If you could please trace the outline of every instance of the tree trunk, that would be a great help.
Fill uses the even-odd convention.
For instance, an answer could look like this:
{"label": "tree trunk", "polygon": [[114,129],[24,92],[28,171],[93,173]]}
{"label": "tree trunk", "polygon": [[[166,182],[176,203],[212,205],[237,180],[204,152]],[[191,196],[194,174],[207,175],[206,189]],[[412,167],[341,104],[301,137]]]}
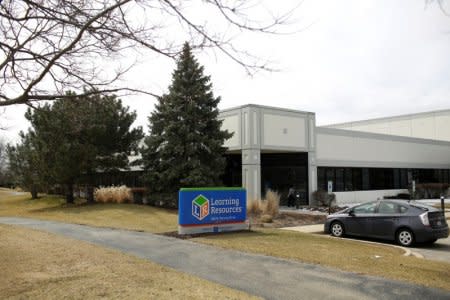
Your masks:
{"label": "tree trunk", "polygon": [[68,183],[67,185],[66,183],[66,203],[69,204],[73,204],[74,202],[73,189],[73,185],[72,183]]}
{"label": "tree trunk", "polygon": [[95,202],[94,197],[94,189],[93,185],[89,184],[87,187],[87,191],[86,189],[87,194],[86,196],[87,202],[91,204]]}
{"label": "tree trunk", "polygon": [[34,184],[32,184],[30,194],[31,192],[32,199],[37,199],[38,197],[38,193],[37,186]]}

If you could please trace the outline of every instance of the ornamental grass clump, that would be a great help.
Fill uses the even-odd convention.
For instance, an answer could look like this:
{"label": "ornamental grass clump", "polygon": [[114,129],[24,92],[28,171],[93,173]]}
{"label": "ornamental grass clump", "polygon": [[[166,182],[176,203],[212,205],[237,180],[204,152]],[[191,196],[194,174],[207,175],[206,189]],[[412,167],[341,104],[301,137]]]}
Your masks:
{"label": "ornamental grass clump", "polygon": [[249,201],[247,203],[247,214],[251,216],[255,216],[260,215],[262,211],[261,206],[262,204],[260,199],[249,199]]}
{"label": "ornamental grass clump", "polygon": [[278,215],[279,211],[280,196],[277,192],[270,190],[269,189],[266,193],[265,200],[262,200],[265,202],[264,209],[264,214],[270,215],[270,216],[274,217]]}
{"label": "ornamental grass clump", "polygon": [[115,186],[107,187],[102,187],[95,189],[94,193],[95,201],[103,203],[121,203],[132,202],[133,198],[131,191],[132,190],[124,185],[116,187]]}
{"label": "ornamental grass clump", "polygon": [[279,212],[280,195],[276,191],[268,190],[264,199],[249,200],[247,204],[247,214],[251,216],[265,216],[266,220],[268,215],[273,218],[277,216]]}

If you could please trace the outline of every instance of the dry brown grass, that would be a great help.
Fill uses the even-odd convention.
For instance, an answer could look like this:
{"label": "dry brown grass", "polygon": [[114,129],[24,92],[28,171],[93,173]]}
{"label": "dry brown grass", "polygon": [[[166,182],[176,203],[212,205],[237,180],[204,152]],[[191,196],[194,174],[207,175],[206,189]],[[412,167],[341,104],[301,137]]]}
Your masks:
{"label": "dry brown grass", "polygon": [[115,251],[102,248],[85,242],[81,242],[38,231],[5,225],[0,225],[0,268],[2,272],[0,279],[0,294],[3,299],[84,299],[104,298],[112,299],[257,299],[248,294],[183,273],[140,259]]}
{"label": "dry brown grass", "polygon": [[[257,232],[227,234],[194,239],[196,241],[221,247],[291,259],[338,268],[339,269],[407,281],[432,287],[439,287],[450,291],[450,264],[418,259],[413,257],[403,257],[401,250],[385,246],[375,246],[353,241],[341,240],[320,236],[275,230],[262,230]],[[176,212],[147,206],[124,204],[120,205],[112,204],[85,205],[81,204],[67,206],[61,198],[50,197],[42,198],[38,200],[29,200],[29,194],[15,196],[7,195],[0,190],[0,216],[20,216],[108,227],[142,230],[152,232],[163,232],[176,230],[177,218]]]}
{"label": "dry brown grass", "polygon": [[366,244],[361,242],[330,238],[325,236],[315,235],[271,229],[261,229],[261,230],[245,233],[236,233],[198,238],[195,241],[211,245],[243,251],[290,259],[337,268],[342,270],[406,281],[431,287],[441,288],[450,291],[450,264],[411,257],[402,256],[403,250],[387,246]]}
{"label": "dry brown grass", "polygon": [[250,199],[247,202],[247,214],[250,215],[257,215],[261,214],[262,211],[261,206],[261,200],[257,199],[256,200]]}
{"label": "dry brown grass", "polygon": [[35,200],[31,200],[29,193],[17,195],[11,195],[11,191],[0,190],[0,216],[17,216],[81,224],[105,227],[120,228],[134,230],[140,230],[157,233],[160,232],[175,231],[177,228],[177,211],[158,208],[142,205],[109,203],[88,205],[82,202],[78,202],[72,205],[67,205],[62,197],[52,196],[45,196]]}
{"label": "dry brown grass", "polygon": [[272,218],[278,215],[279,211],[280,196],[276,191],[268,190],[264,199],[252,199],[247,202],[247,213],[251,216],[270,215]]}
{"label": "dry brown grass", "polygon": [[265,208],[264,213],[272,216],[273,217],[277,216],[279,212],[280,195],[276,192],[271,190],[266,191],[266,196],[264,200],[265,204]]}

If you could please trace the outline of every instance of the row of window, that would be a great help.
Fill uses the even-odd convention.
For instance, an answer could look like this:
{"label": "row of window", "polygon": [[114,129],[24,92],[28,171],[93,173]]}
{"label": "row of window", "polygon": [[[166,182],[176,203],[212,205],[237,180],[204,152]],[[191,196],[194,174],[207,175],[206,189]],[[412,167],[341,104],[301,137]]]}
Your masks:
{"label": "row of window", "polygon": [[373,190],[394,189],[407,189],[413,179],[418,183],[450,183],[450,170],[446,169],[411,169],[389,168],[353,168],[331,167],[318,167],[318,190],[327,190],[327,185],[328,181],[333,181],[333,190],[338,192],[345,191]]}

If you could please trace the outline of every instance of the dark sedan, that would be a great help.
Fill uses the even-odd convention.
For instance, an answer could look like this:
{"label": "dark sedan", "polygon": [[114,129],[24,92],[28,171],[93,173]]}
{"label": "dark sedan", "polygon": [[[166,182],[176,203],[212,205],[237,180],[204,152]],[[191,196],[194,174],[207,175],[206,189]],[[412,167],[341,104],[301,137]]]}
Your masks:
{"label": "dark sedan", "polygon": [[427,205],[424,205],[414,201],[410,202],[398,200],[379,200],[358,205],[328,216],[324,228],[325,232],[337,237],[341,237],[345,235],[358,236],[390,240],[396,240],[399,245],[406,246],[410,246],[416,242],[434,242],[438,239],[448,237],[449,233],[449,228],[443,211]]}

